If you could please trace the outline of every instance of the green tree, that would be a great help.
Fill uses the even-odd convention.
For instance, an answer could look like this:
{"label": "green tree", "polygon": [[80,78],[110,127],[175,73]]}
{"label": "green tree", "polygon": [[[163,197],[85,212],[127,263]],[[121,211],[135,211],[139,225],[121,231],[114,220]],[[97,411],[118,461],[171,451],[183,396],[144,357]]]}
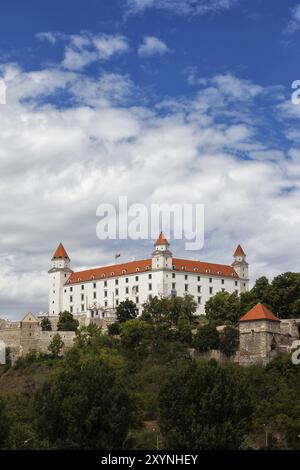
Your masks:
{"label": "green tree", "polygon": [[201,352],[205,352],[211,349],[219,349],[220,341],[219,335],[217,330],[215,326],[211,324],[207,324],[199,327],[193,341],[195,348]]}
{"label": "green tree", "polygon": [[116,322],[113,323],[108,325],[108,334],[111,336],[119,335],[121,330],[120,323]]}
{"label": "green tree", "polygon": [[192,342],[192,336],[191,325],[189,319],[186,315],[185,313],[181,313],[178,319],[177,328],[177,336],[180,341],[185,344],[190,345]]}
{"label": "green tree", "polygon": [[57,327],[58,332],[59,331],[76,331],[78,328],[79,324],[78,320],[74,319],[73,315],[69,312],[65,311],[59,314],[59,319]]}
{"label": "green tree", "polygon": [[300,273],[287,272],[278,276],[274,278],[271,284],[271,293],[272,297],[271,304],[272,310],[279,315],[280,318],[300,318]]}
{"label": "green tree", "polygon": [[10,424],[7,411],[7,407],[5,402],[1,397],[0,399],[0,449],[2,449],[6,448],[7,442],[8,444],[9,436]]}
{"label": "green tree", "polygon": [[156,325],[160,325],[164,324],[170,326],[171,322],[169,313],[170,309],[170,303],[168,297],[159,297],[155,296],[143,304],[143,311],[141,317],[141,319]]}
{"label": "green tree", "polygon": [[49,352],[55,357],[58,357],[61,353],[62,350],[64,346],[64,343],[60,335],[58,333],[54,335],[48,347]]}
{"label": "green tree", "polygon": [[187,294],[183,297],[176,297],[168,299],[168,311],[167,315],[168,315],[172,324],[176,326],[178,325],[179,320],[184,318],[191,324],[194,319],[194,315],[197,309],[197,304],[195,301],[193,296]]}
{"label": "green tree", "polygon": [[138,314],[138,310],[135,303],[127,299],[119,304],[116,309],[116,314],[117,320],[121,323],[125,322],[132,319],[136,318]]}
{"label": "green tree", "polygon": [[230,293],[221,291],[223,292],[219,292],[208,300],[205,305],[205,310],[207,318],[210,322],[214,322],[217,326],[227,324],[237,324],[241,315],[241,309],[240,300],[239,296],[235,293],[230,294]]}
{"label": "green tree", "polygon": [[237,350],[239,346],[239,333],[237,329],[233,327],[229,326],[226,326],[222,332],[220,336],[220,345],[219,347],[221,352],[222,352],[227,356],[229,357],[234,354]]}
{"label": "green tree", "polygon": [[52,329],[51,321],[48,319],[50,318],[44,317],[41,321],[40,325],[43,332],[44,331],[51,331]]}
{"label": "green tree", "polygon": [[198,363],[194,361],[190,366],[174,372],[163,387],[160,394],[160,425],[168,449],[191,449],[195,450],[210,449],[239,449],[249,429],[251,421],[251,416],[253,408],[250,390],[250,384],[241,370],[233,367],[227,368],[218,366],[215,360],[207,363]]}
{"label": "green tree", "polygon": [[75,351],[67,355],[60,367],[50,379],[37,393],[34,400],[37,432],[40,440],[47,440],[52,448],[65,449],[121,449],[130,428],[136,421],[135,406],[135,396],[127,389],[126,380],[96,354],[87,354],[82,357],[79,353]]}
{"label": "green tree", "polygon": [[134,320],[129,320],[121,325],[121,329],[120,333],[121,339],[121,343],[125,350],[131,354],[138,354],[139,356],[143,356],[149,352],[153,330],[152,326],[147,322],[141,319],[132,319]]}

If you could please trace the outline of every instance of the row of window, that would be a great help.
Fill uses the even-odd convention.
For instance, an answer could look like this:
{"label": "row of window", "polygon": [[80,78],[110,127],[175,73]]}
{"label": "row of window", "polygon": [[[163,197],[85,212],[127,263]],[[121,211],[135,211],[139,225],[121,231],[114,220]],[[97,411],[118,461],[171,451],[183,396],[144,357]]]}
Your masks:
{"label": "row of window", "polygon": [[[117,277],[115,280],[115,285],[119,285],[119,280]],[[129,283],[129,277],[125,278],[125,283]],[[85,285],[83,283],[81,286],[81,290],[83,290],[85,289]],[[176,273],[172,273],[172,278],[175,279],[176,277]],[[138,282],[139,280],[139,276],[135,276],[135,281]],[[221,284],[225,285],[225,280],[223,279],[221,279]],[[211,283],[213,282],[213,278],[210,277],[209,279],[209,283]],[[152,274],[148,274],[148,279],[152,279]],[[200,282],[201,278],[200,276],[197,276],[197,281]],[[104,283],[104,287],[107,287],[107,280],[105,280]],[[93,283],[93,288],[96,289],[97,285],[96,286],[96,282]],[[73,286],[70,286],[70,292],[73,292]],[[188,275],[185,275],[185,280],[188,280]],[[235,286],[239,285],[238,284],[238,281],[235,281]]]}

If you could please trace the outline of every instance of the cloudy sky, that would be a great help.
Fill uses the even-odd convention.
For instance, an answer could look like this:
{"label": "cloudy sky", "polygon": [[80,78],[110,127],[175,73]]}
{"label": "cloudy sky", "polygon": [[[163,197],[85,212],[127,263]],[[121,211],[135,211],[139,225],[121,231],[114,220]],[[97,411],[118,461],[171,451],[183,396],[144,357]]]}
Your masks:
{"label": "cloudy sky", "polygon": [[100,241],[96,235],[96,209],[100,203],[116,203],[119,195],[126,195],[131,203],[200,203],[205,205],[205,243],[201,252],[184,252],[184,241],[173,242],[172,248],[176,255],[231,264],[234,247],[240,242],[248,255],[252,280],[261,275],[271,277],[286,270],[299,271],[300,259],[300,105],[291,104],[292,82],[299,79],[300,3],[294,0],[64,0],[45,2],[38,0],[3,0],[1,4],[0,27],[0,76],[6,87],[6,104],[0,104],[0,317],[20,318],[28,309],[38,313],[47,309],[47,272],[54,249],[61,240],[70,254],[73,269],[111,263],[116,252],[122,253],[120,261],[149,256],[152,249],[152,241]]}

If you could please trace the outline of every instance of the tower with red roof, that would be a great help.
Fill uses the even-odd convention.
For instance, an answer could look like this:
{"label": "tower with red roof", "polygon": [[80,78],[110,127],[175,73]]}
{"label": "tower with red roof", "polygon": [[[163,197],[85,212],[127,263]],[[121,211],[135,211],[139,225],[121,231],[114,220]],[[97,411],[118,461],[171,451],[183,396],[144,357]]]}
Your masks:
{"label": "tower with red roof", "polygon": [[58,315],[63,309],[63,289],[64,285],[70,276],[72,272],[70,268],[70,259],[62,243],[60,243],[57,248],[52,258],[52,264],[51,268],[48,272],[49,276],[49,315]]}
{"label": "tower with red roof", "polygon": [[258,303],[243,316],[239,319],[240,348],[239,346],[239,363],[243,365],[248,365],[260,363],[263,365],[267,364],[278,352],[281,341],[280,320],[271,310],[261,303]]}
{"label": "tower with red roof", "polygon": [[233,256],[234,257],[234,261],[232,264],[232,266],[238,275],[240,279],[240,292],[244,292],[248,291],[249,287],[249,266],[246,260],[246,255],[243,249],[240,244],[239,244],[236,249]]}

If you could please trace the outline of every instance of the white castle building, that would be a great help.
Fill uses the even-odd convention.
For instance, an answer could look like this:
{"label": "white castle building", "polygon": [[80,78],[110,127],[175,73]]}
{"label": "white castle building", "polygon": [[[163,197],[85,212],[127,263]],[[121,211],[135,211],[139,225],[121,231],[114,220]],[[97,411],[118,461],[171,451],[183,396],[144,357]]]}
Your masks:
{"label": "white castle building", "polygon": [[154,250],[150,258],[80,271],[74,272],[70,267],[70,259],[63,245],[59,245],[52,259],[52,266],[49,272],[49,315],[56,316],[65,309],[75,315],[105,318],[112,316],[119,303],[128,299],[134,302],[141,314],[143,303],[156,296],[183,296],[187,294],[193,295],[198,305],[197,314],[205,314],[204,306],[207,300],[220,291],[225,291],[238,294],[248,290],[249,281],[248,276],[248,265],[244,251],[239,244],[234,254],[234,262],[230,265],[219,264],[175,258],[169,248],[169,242],[161,232],[154,245]]}

